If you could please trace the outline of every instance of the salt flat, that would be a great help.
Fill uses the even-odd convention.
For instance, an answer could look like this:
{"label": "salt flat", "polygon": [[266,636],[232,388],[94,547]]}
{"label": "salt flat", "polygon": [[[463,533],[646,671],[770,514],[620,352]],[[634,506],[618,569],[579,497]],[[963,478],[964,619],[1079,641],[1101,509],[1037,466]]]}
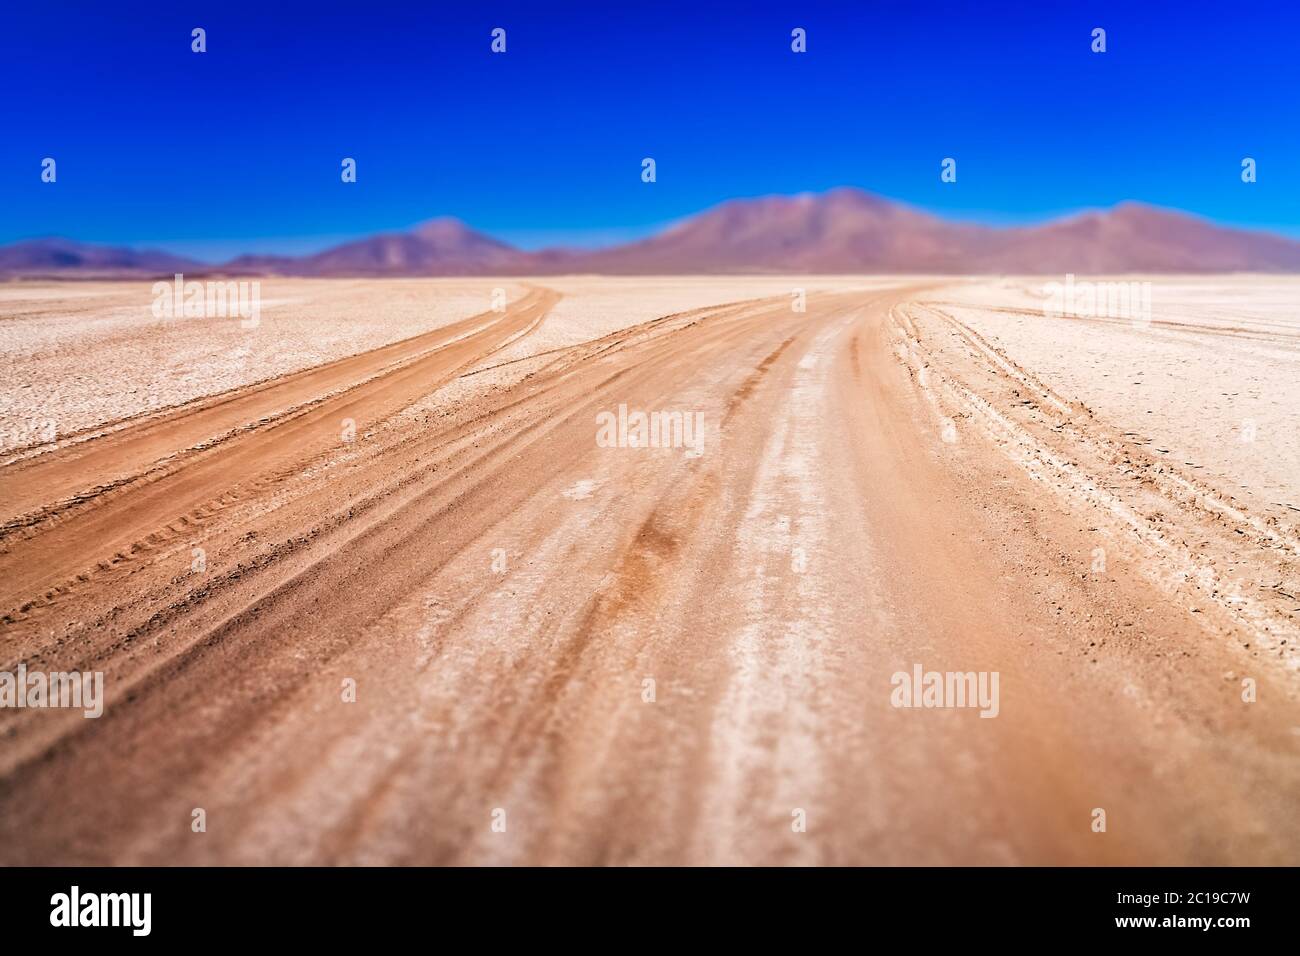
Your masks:
{"label": "salt flat", "polygon": [[[157,321],[145,282],[0,285],[3,420],[12,438],[0,467],[0,635],[9,660],[43,672],[103,672],[103,717],[50,708],[0,711],[0,863],[1074,863],[1293,863],[1300,861],[1300,536],[1296,516],[1294,279],[1150,277],[1151,315],[1050,315],[1043,309],[1042,278],[732,276],[507,280],[264,280],[257,328],[229,316]],[[609,437],[623,417],[693,422],[689,448]],[[948,700],[898,702],[897,674],[979,692],[979,708]],[[197,805],[216,823],[197,839],[188,826]]]}
{"label": "salt flat", "polygon": [[1300,405],[1300,278],[1260,276],[1200,277],[1152,276],[1102,277],[1101,281],[1150,282],[1152,307],[1149,320],[1128,316],[1045,316],[1043,286],[1063,276],[979,281],[946,289],[935,301],[1026,368],[1096,411],[1100,417],[1133,433],[1133,439],[1180,465],[1204,475],[1262,510],[1300,512],[1300,431],[1294,424]]}

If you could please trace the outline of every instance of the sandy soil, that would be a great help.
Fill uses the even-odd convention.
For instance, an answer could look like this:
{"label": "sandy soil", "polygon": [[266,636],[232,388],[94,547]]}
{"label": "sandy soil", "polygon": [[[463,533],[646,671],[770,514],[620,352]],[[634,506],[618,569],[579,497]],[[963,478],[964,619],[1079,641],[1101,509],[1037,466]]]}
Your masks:
{"label": "sandy soil", "polygon": [[[1043,315],[1031,280],[559,279],[513,288],[505,313],[482,304],[493,283],[439,284],[342,283],[315,360],[190,380],[141,363],[159,332],[144,316],[120,314],[127,287],[47,286],[45,304],[5,308],[4,347],[31,394],[3,411],[21,420],[46,407],[78,426],[0,466],[0,670],[103,670],[108,691],[102,719],[62,710],[0,709],[0,863],[1300,863],[1300,713],[1295,459],[1281,434],[1294,363],[1288,279],[1179,280],[1146,327]],[[924,670],[998,673],[1001,703],[993,720],[970,708],[895,708],[892,674]],[[703,447],[605,447],[596,422],[622,406],[702,415]],[[156,411],[108,400],[70,371],[159,396]],[[276,295],[334,302],[329,283],[287,283]],[[1220,447],[1244,413],[1256,419],[1255,441]],[[320,309],[284,308],[284,325],[310,331]],[[200,330],[180,330],[197,354],[222,355]],[[347,310],[374,317],[348,347]],[[807,312],[791,310],[791,289],[809,290]],[[34,310],[53,323],[46,350]]]}

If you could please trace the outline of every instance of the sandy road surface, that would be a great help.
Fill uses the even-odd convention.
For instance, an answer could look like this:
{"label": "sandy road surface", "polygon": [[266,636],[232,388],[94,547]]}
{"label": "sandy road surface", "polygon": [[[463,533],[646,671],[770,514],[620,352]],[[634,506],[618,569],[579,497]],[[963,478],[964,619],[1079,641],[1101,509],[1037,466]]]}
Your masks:
{"label": "sandy road surface", "polygon": [[[1036,378],[943,308],[934,281],[892,287],[812,294],[802,314],[782,295],[678,313],[529,359],[517,380],[472,374],[537,327],[559,295],[537,287],[502,315],[479,316],[389,356],[370,355],[136,422],[0,469],[5,521],[0,545],[3,669],[103,670],[108,706],[98,721],[55,710],[0,711],[0,861],[11,863],[1300,863],[1300,774],[1293,587],[1298,546],[1290,529],[1258,519],[1123,442],[1123,434]],[[999,712],[891,707],[891,674],[923,669],[998,673]],[[599,447],[595,416],[619,408],[700,412],[706,427],[702,449]],[[1243,575],[1283,581],[1282,594],[1242,592]],[[1242,702],[1240,678],[1257,681],[1258,701]],[[206,833],[191,831],[194,808],[206,811]]]}

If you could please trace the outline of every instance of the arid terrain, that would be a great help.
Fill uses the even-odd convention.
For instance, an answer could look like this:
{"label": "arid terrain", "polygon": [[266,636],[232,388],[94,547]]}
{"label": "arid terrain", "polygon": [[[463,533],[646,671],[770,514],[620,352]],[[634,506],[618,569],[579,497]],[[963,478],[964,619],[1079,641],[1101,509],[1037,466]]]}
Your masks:
{"label": "arid terrain", "polygon": [[[103,672],[103,717],[66,709],[0,708],[0,864],[1300,864],[1300,308],[1300,278],[1265,276],[1150,276],[1150,315],[1050,315],[1040,278],[715,276],[612,278],[545,276],[534,279],[263,279],[257,328],[228,317],[155,319],[149,282],[0,282],[0,670]],[[895,707],[891,676],[923,670],[998,674],[997,716],[969,707]],[[693,440],[641,447],[599,424],[637,412],[675,412],[704,426]]]}

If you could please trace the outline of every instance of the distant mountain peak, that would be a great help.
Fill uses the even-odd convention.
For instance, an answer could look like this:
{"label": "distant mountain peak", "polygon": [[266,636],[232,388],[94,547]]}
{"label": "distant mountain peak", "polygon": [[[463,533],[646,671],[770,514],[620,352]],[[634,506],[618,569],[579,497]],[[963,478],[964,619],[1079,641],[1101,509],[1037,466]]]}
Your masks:
{"label": "distant mountain peak", "polygon": [[[678,222],[653,237],[596,251],[554,250],[526,253],[450,217],[429,219],[407,230],[354,240],[310,256],[242,256],[220,268],[242,274],[270,273],[313,276],[401,276],[553,274],[559,272],[623,274],[792,273],[934,273],[938,274],[1300,271],[1300,243],[1280,236],[1223,227],[1196,216],[1135,201],[1082,212],[1037,225],[998,228],[949,220],[855,187],[840,187],[824,191],[728,200]],[[0,246],[0,275],[165,275],[175,271],[213,272],[214,268],[168,254],[90,245],[55,237]]]}
{"label": "distant mountain peak", "polygon": [[485,240],[504,245],[496,240],[473,229],[461,220],[454,217],[444,216],[427,220],[413,227],[408,234],[433,241],[462,240]]}
{"label": "distant mountain peak", "polygon": [[186,271],[203,271],[206,267],[193,260],[163,252],[85,243],[61,237],[44,237],[17,242],[0,248],[0,276],[54,277],[68,275],[83,277],[158,277]]}

